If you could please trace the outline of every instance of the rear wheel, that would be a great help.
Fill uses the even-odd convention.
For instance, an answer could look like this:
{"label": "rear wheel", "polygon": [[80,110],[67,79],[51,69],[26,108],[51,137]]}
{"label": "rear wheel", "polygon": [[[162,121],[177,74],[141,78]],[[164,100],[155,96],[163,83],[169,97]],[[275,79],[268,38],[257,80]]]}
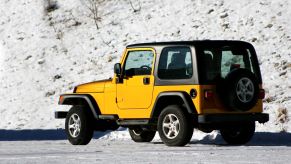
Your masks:
{"label": "rear wheel", "polygon": [[247,122],[241,123],[237,125],[234,127],[225,129],[221,129],[220,131],[221,135],[225,141],[229,144],[234,145],[241,145],[246,143],[250,141],[254,134],[255,130],[255,122],[253,121],[251,122]]}
{"label": "rear wheel", "polygon": [[84,107],[80,106],[73,106],[69,111],[66,117],[65,128],[65,132],[66,130],[67,137],[70,143],[74,145],[85,145],[89,143],[92,138],[94,130],[92,126],[92,117],[90,114]]}
{"label": "rear wheel", "polygon": [[144,130],[141,128],[129,128],[129,133],[133,141],[138,142],[151,142],[153,139],[156,133],[156,131]]}
{"label": "rear wheel", "polygon": [[187,144],[191,139],[193,132],[193,127],[191,123],[191,119],[183,109],[181,106],[175,105],[170,105],[165,108],[161,113],[158,120],[158,131],[161,139],[166,145],[171,146],[183,146]]}

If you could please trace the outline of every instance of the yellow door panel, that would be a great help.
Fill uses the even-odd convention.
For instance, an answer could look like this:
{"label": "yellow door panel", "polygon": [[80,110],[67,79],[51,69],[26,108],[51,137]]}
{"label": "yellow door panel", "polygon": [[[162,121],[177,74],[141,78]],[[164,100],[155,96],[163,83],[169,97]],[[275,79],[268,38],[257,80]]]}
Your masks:
{"label": "yellow door panel", "polygon": [[[152,100],[153,84],[154,77],[152,76],[133,76],[133,77],[126,79],[124,79],[123,84],[118,84],[118,92],[117,103],[119,108],[122,109],[143,109],[148,108],[151,104]],[[150,83],[148,84],[144,84],[144,78],[148,78]]]}
{"label": "yellow door panel", "polygon": [[[122,82],[117,84],[117,92],[116,90],[117,104],[118,108],[122,110],[131,109],[147,109],[151,106],[152,102],[152,98],[154,82],[153,70],[154,70],[155,53],[154,49],[150,48],[131,48],[126,51],[124,56],[127,56],[122,59],[123,74],[122,72]],[[138,111],[133,110],[134,113]]]}

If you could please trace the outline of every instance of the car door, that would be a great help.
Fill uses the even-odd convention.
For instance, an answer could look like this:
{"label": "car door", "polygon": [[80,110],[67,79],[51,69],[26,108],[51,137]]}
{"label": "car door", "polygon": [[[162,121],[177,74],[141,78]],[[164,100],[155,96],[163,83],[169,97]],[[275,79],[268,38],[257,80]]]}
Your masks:
{"label": "car door", "polygon": [[154,66],[155,53],[154,49],[150,48],[130,48],[132,49],[127,49],[126,53],[126,57],[124,59],[122,66],[122,78],[121,82],[117,83],[117,102],[118,108],[123,109],[144,109],[149,108],[152,102],[153,87],[154,83],[154,78],[153,74]]}

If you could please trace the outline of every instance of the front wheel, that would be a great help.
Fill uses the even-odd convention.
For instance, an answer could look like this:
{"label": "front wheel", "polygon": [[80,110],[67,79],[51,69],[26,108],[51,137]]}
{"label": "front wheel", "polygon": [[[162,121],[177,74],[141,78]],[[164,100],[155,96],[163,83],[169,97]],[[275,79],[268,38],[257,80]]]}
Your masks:
{"label": "front wheel", "polygon": [[250,141],[254,134],[255,130],[255,122],[253,121],[251,122],[247,122],[238,124],[233,127],[225,129],[221,129],[220,131],[221,135],[225,141],[229,144],[234,145],[241,145],[246,143]]}
{"label": "front wheel", "polygon": [[156,133],[156,131],[143,130],[142,128],[129,128],[129,133],[133,141],[138,142],[151,142],[153,139]]}
{"label": "front wheel", "polygon": [[161,113],[158,120],[158,131],[161,139],[166,145],[171,146],[182,146],[186,145],[190,141],[193,134],[193,127],[191,123],[191,118],[185,111],[181,106],[175,105],[170,105],[165,108]]}
{"label": "front wheel", "polygon": [[92,138],[94,130],[92,124],[92,117],[88,111],[84,108],[80,106],[73,106],[69,111],[66,117],[65,128],[65,129],[69,142],[74,145],[85,145],[89,143]]}

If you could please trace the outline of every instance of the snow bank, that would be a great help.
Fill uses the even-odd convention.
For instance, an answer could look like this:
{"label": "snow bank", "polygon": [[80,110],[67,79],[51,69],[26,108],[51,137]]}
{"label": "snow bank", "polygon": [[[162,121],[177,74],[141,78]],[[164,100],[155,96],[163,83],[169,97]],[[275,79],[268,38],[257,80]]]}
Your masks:
{"label": "snow bank", "polygon": [[[119,61],[121,54],[126,44],[151,41],[189,40],[202,39],[233,39],[249,41],[254,44],[258,54],[266,95],[264,110],[271,114],[271,121],[265,124],[257,126],[259,131],[291,131],[291,125],[288,121],[291,112],[287,113],[282,111],[290,109],[291,103],[291,82],[290,78],[291,60],[291,24],[289,20],[291,16],[291,5],[288,0],[276,1],[269,0],[263,1],[255,0],[249,0],[238,2],[234,0],[224,1],[225,0],[212,1],[188,0],[178,1],[174,0],[160,1],[147,0],[133,1],[133,6],[138,9],[140,5],[142,10],[134,12],[129,1],[109,0],[99,4],[99,15],[101,19],[98,22],[99,29],[97,30],[88,10],[79,0],[57,0],[57,9],[46,13],[43,1],[28,0],[24,2],[8,0],[0,2],[0,39],[6,50],[5,64],[0,66],[2,70],[0,100],[0,110],[1,116],[0,129],[51,129],[64,127],[64,120],[54,120],[54,110],[67,110],[68,107],[57,106],[58,94],[71,91],[75,85],[112,76],[114,63]],[[111,135],[122,135],[122,132],[115,132]]]}

